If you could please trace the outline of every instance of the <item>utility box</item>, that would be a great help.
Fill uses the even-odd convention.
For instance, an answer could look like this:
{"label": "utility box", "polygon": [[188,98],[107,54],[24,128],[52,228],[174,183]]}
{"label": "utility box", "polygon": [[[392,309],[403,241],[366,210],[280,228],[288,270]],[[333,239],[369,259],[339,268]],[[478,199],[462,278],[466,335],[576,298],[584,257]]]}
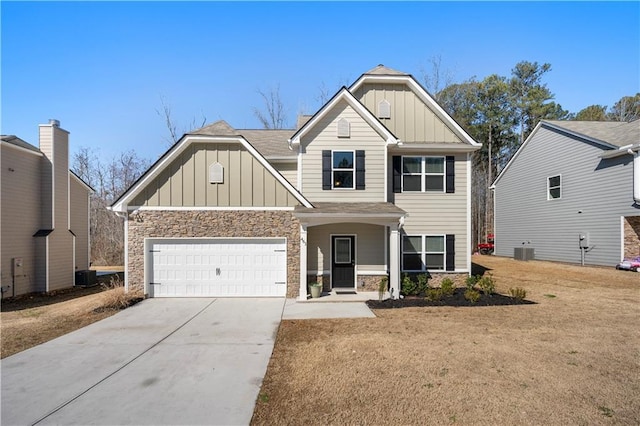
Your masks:
{"label": "utility box", "polygon": [[75,276],[75,286],[88,287],[97,285],[96,270],[82,270],[80,271],[76,271]]}
{"label": "utility box", "polygon": [[590,241],[589,234],[588,232],[584,232],[579,234],[578,239],[579,237],[579,247],[582,249],[586,249],[590,248]]}
{"label": "utility box", "polygon": [[531,247],[515,247],[514,250],[514,259],[516,260],[520,260],[524,261],[533,260],[535,259],[535,249]]}

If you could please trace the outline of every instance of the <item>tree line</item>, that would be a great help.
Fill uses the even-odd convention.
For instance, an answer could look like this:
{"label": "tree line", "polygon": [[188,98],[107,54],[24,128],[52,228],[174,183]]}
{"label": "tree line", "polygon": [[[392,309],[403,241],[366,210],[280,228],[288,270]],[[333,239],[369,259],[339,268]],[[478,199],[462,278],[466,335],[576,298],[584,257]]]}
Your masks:
{"label": "tree line", "polygon": [[[544,81],[545,75],[551,71],[551,64],[524,61],[517,63],[509,76],[491,75],[481,80],[472,77],[461,83],[452,83],[448,73],[442,69],[440,58],[431,58],[431,69],[423,73],[423,83],[434,98],[475,140],[483,144],[482,149],[473,153],[472,200],[472,243],[474,247],[493,231],[493,199],[489,187],[497,175],[541,120],[632,121],[640,118],[640,93],[622,98],[612,106],[590,105],[575,113],[565,110],[554,99],[554,95]],[[91,198],[91,256],[94,264],[107,265],[123,265],[124,240],[122,219],[107,209],[150,165],[151,161],[130,150],[105,163],[95,152],[83,146],[72,158],[72,169],[96,191]],[[253,108],[253,114],[265,129],[282,129],[287,127],[287,113],[278,85],[275,89],[257,91],[264,105]],[[176,142],[181,136],[173,119],[171,108],[165,99],[161,97],[161,108],[156,110],[168,132],[166,143]],[[206,120],[203,115],[202,120],[192,120],[185,132],[204,125]],[[318,99],[326,101],[328,93],[324,83],[320,86]]]}

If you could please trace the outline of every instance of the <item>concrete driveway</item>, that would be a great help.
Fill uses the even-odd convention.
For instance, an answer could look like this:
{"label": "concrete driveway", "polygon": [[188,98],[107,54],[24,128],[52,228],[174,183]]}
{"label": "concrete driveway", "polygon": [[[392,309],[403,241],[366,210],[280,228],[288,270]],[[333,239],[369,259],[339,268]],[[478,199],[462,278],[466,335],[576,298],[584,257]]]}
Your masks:
{"label": "concrete driveway", "polygon": [[2,404],[1,425],[66,424],[144,425],[249,424],[255,401],[271,355],[285,299],[269,299],[150,299],[104,320],[44,344],[2,360]]}

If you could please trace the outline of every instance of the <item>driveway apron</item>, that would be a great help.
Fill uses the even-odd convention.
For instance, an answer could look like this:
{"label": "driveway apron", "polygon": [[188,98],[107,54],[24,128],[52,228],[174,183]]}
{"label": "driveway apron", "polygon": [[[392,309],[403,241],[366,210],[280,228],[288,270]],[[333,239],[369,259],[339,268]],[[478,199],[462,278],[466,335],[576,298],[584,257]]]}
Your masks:
{"label": "driveway apron", "polygon": [[116,315],[57,339],[2,360],[2,425],[65,424],[146,425],[244,425],[250,422],[254,406],[272,351],[285,300],[274,298],[258,299],[149,299]]}

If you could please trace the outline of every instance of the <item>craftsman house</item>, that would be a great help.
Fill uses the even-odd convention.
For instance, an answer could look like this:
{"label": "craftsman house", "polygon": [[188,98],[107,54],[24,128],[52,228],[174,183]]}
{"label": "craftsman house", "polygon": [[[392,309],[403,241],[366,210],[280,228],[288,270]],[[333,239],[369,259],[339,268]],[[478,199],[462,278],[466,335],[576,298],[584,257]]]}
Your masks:
{"label": "craftsman house", "polygon": [[308,282],[322,282],[325,291],[350,292],[377,290],[380,279],[388,276],[392,297],[398,297],[402,272],[427,272],[434,276],[467,276],[470,271],[470,197],[471,153],[480,147],[434,100],[412,76],[380,65],[358,78],[350,87],[342,87],[315,115],[304,117],[296,130],[240,130],[220,121],[185,135],[112,205],[112,209],[125,218],[127,287],[139,289],[150,297],[207,296],[273,296],[307,298]]}
{"label": "craftsman house", "polygon": [[495,253],[502,256],[513,256],[517,247],[528,247],[536,259],[595,265],[615,266],[622,258],[640,256],[640,161],[638,152],[640,147],[640,120],[630,122],[541,121],[494,182],[495,199]]}
{"label": "craftsman house", "polygon": [[0,272],[2,293],[4,297],[34,292],[47,292],[73,286],[76,272],[90,269],[89,221],[91,188],[69,169],[69,132],[61,128],[57,119],[39,126],[39,149],[13,135],[1,136],[1,261]]}

